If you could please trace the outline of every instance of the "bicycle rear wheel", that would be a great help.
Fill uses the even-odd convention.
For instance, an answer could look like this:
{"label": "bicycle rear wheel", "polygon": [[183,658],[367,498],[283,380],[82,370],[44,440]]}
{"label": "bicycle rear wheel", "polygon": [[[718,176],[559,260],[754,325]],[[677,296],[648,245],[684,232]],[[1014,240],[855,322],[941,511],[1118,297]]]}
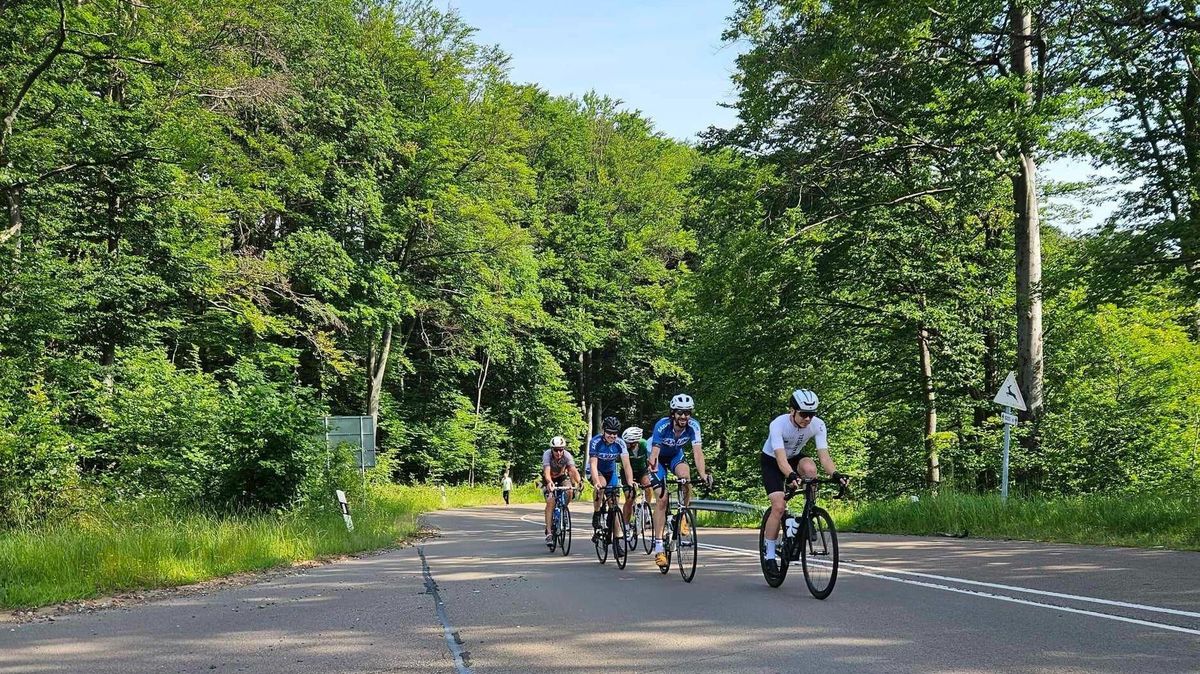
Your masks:
{"label": "bicycle rear wheel", "polygon": [[[609,543],[607,533],[601,528],[600,535],[594,542],[593,540],[597,558],[601,564],[606,563],[608,555]],[[602,508],[600,520],[602,527],[605,520],[606,516]]]}
{"label": "bicycle rear wheel", "polygon": [[[694,516],[690,508],[681,508],[679,515],[679,528],[675,546],[676,555],[680,572],[685,582],[691,582],[695,574],[698,553],[697,534]],[[686,534],[682,532],[686,528]]]}
{"label": "bicycle rear wheel", "polygon": [[776,535],[776,561],[777,571],[773,573],[769,570],[766,560],[766,541],[765,532],[767,520],[770,514],[769,508],[763,515],[759,530],[759,547],[760,565],[765,579],[770,587],[775,588],[779,587],[785,579],[790,561],[790,552],[785,545],[786,541],[782,518]]}
{"label": "bicycle rear wheel", "polygon": [[831,593],[837,578],[838,564],[838,546],[836,532],[832,518],[825,510],[819,507],[813,507],[811,514],[805,523],[795,542],[801,549],[801,562],[806,583],[812,595],[818,599],[825,599]]}
{"label": "bicycle rear wheel", "polygon": [[613,549],[613,555],[619,569],[624,569],[627,563],[629,542],[626,537],[623,513],[620,509],[614,509],[610,514],[609,525],[610,537]]}
{"label": "bicycle rear wheel", "polygon": [[560,523],[560,528],[558,534],[558,541],[559,547],[563,556],[567,556],[570,550],[572,539],[572,530],[570,510],[566,507],[562,507],[562,520]]}
{"label": "bicycle rear wheel", "polygon": [[651,511],[647,503],[642,503],[638,510],[638,525],[641,531],[642,546],[645,554],[650,554],[653,550],[653,519]]}

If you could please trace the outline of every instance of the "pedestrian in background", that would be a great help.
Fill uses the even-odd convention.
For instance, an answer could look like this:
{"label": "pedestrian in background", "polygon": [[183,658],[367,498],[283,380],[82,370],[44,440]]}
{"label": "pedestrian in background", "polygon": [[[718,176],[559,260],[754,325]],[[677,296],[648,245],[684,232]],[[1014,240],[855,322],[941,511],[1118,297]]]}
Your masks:
{"label": "pedestrian in background", "polygon": [[504,500],[507,506],[509,504],[510,494],[512,487],[512,480],[507,469],[502,480],[502,491]]}

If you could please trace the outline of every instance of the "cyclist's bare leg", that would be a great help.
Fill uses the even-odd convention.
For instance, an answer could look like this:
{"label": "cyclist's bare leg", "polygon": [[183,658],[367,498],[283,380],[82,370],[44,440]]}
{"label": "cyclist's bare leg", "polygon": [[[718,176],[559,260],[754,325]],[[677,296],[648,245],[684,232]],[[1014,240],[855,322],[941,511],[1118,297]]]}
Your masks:
{"label": "cyclist's bare leg", "polygon": [[811,458],[805,457],[800,459],[797,472],[803,477],[807,479],[814,479],[818,476],[816,463]]}
{"label": "cyclist's bare leg", "polygon": [[769,493],[769,498],[771,509],[770,514],[767,519],[764,532],[765,539],[769,540],[777,538],[780,525],[781,518],[785,510],[785,506],[784,491]]}
{"label": "cyclist's bare leg", "polygon": [[661,491],[657,493],[653,511],[653,523],[654,537],[656,542],[662,540],[665,523],[667,515],[669,498],[665,493],[665,484]]}
{"label": "cyclist's bare leg", "polygon": [[683,500],[683,505],[685,506],[690,505],[691,492],[690,473],[690,465],[682,461],[675,467],[674,472],[677,478],[688,479],[688,483],[684,485]]}
{"label": "cyclist's bare leg", "polygon": [[550,529],[551,520],[555,497],[555,492],[547,490],[546,503],[544,515],[545,523],[545,531],[548,533]]}

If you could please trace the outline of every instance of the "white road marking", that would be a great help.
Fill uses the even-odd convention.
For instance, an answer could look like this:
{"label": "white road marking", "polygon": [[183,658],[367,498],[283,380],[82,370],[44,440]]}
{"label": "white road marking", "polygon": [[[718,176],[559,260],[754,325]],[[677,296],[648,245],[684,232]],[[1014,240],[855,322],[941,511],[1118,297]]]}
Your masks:
{"label": "white road marking", "polygon": [[[949,577],[914,573],[848,563],[839,563],[839,570],[849,573],[895,582],[1008,602],[1112,620],[1200,636],[1200,630],[1169,624],[1142,620],[1111,614],[1032,601],[999,594],[951,587],[946,585],[906,579],[854,569],[861,568],[872,569],[886,573],[905,573],[930,576],[956,582],[1004,587],[1023,592],[1043,593],[1040,591],[1012,586],[1000,586]],[[702,543],[699,546],[757,558],[759,553],[743,549]],[[1145,605],[1127,604],[1094,598],[1050,593],[1052,596],[1076,598],[1082,601],[1093,601],[1099,603],[1108,603],[1133,608]],[[1177,612],[1173,610],[1146,606],[1147,609],[1179,613],[1186,615],[1197,615],[1189,612]]]}
{"label": "white road marking", "polygon": [[[939,584],[901,578],[880,574],[894,574],[928,578],[961,584],[980,586],[1017,592],[1146,611],[1200,618],[1200,613],[1126,602],[1019,587],[924,573],[844,562],[839,562],[839,569],[847,573],[918,586],[1082,615],[1090,616],[1200,636],[1200,630],[1169,624],[1136,619],[1123,616],[1032,601],[995,593],[970,590]],[[758,558],[758,552],[739,548],[703,543],[698,546]],[[521,520],[534,525],[542,522],[532,522],[522,515]]]}

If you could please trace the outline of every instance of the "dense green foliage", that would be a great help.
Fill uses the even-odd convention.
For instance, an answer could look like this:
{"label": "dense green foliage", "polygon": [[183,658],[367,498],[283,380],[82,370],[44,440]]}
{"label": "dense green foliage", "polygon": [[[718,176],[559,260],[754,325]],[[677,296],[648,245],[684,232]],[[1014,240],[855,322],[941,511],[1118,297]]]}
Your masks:
{"label": "dense green foliage", "polygon": [[[698,148],[666,138],[646,119],[600,94],[565,99],[508,79],[504,53],[479,43],[458,17],[427,2],[180,0],[146,6],[115,0],[0,2],[0,525],[37,523],[115,500],[148,500],[216,512],[304,509],[354,480],[346,458],[315,438],[323,414],[377,414],[384,461],[374,480],[494,483],[507,465],[519,483],[533,476],[548,436],[561,434],[580,444],[605,413],[649,427],[670,395],[685,388],[696,398],[710,460],[728,494],[758,492],[757,454],[766,424],[797,385],[819,390],[838,465],[860,476],[859,494],[886,496],[947,484],[965,492],[996,488],[1001,427],[991,396],[1018,359],[1015,186],[1018,158],[1084,157],[1135,186],[1099,232],[1076,232],[1062,210],[1042,209],[1042,281],[1034,290],[1045,306],[1044,408],[1020,427],[1012,461],[1016,490],[1036,494],[1195,489],[1200,441],[1200,321],[1196,251],[1200,249],[1200,24],[1193,9],[1128,2],[943,3],[744,0],[732,4],[728,38],[739,46],[737,126],[708,132]],[[1025,78],[1006,66],[1013,8],[1032,13],[1038,68]],[[1047,195],[1096,187],[1045,183]]]}

